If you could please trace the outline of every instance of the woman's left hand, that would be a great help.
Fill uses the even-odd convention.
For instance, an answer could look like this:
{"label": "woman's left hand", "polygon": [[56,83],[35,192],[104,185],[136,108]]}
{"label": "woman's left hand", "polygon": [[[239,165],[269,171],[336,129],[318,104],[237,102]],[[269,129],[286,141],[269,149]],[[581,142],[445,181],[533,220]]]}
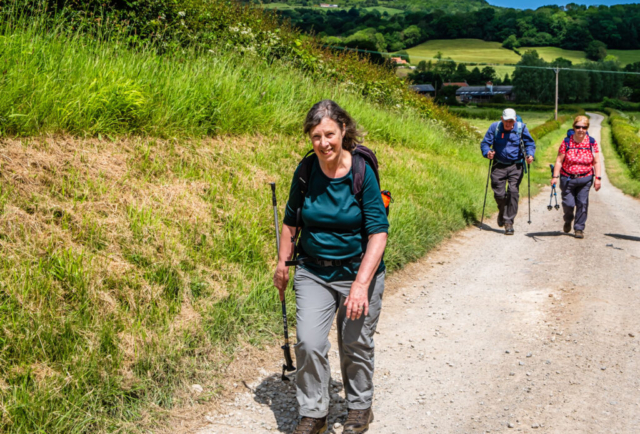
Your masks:
{"label": "woman's left hand", "polygon": [[601,187],[601,180],[596,179],[594,183],[594,185],[595,191],[599,191],[599,190]]}
{"label": "woman's left hand", "polygon": [[361,283],[356,280],[352,284],[350,292],[344,304],[347,308],[346,317],[352,320],[359,320],[364,312],[365,317],[369,313],[368,286]]}

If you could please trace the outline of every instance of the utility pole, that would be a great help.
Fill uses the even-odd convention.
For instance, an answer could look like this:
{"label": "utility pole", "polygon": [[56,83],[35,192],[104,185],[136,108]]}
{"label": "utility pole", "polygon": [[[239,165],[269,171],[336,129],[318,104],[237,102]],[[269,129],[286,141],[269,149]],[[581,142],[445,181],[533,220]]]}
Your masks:
{"label": "utility pole", "polygon": [[560,70],[557,66],[555,69],[556,79],[555,100],[555,105],[554,120],[556,120],[557,122],[558,116],[558,104],[559,84],[559,72]]}

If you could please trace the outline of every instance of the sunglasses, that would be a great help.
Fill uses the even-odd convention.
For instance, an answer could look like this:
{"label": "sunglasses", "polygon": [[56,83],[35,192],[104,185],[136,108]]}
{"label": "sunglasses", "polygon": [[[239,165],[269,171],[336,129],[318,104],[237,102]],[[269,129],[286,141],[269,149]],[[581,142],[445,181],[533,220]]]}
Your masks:
{"label": "sunglasses", "polygon": [[578,125],[574,126],[574,129],[578,130],[582,129],[583,130],[588,130],[589,127],[587,126],[581,126]]}

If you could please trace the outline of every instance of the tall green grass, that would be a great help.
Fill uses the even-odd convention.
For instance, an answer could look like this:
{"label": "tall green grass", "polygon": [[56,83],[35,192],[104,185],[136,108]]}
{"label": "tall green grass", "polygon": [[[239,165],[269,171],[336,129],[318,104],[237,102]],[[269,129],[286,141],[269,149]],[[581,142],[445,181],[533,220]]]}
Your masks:
{"label": "tall green grass", "polygon": [[140,432],[153,426],[154,422],[138,423],[155,408],[169,408],[181,403],[188,385],[200,381],[213,396],[221,367],[229,363],[233,349],[245,341],[255,345],[280,335],[279,303],[271,282],[275,253],[267,181],[277,181],[280,200],[283,204],[295,165],[309,147],[299,132],[306,112],[318,99],[333,98],[346,108],[367,132],[367,142],[381,157],[384,187],[393,191],[395,198],[387,263],[391,271],[421,256],[445,236],[476,219],[480,209],[483,172],[475,145],[467,138],[453,138],[437,120],[429,120],[413,109],[386,109],[364,99],[349,85],[315,79],[281,61],[270,64],[258,58],[239,58],[230,54],[185,52],[180,56],[158,56],[153,50],[132,51],[119,44],[25,22],[1,28],[0,50],[6,71],[0,78],[0,131],[5,138],[0,171],[0,331],[0,431],[18,433]]}
{"label": "tall green grass", "polygon": [[[295,165],[310,146],[299,131],[307,109],[321,98],[333,98],[343,105],[368,133],[366,143],[379,153],[384,187],[394,194],[387,265],[393,271],[416,259],[453,232],[480,218],[486,168],[475,139],[454,137],[435,119],[428,120],[414,109],[386,108],[362,98],[349,84],[317,80],[283,63],[225,54],[188,52],[159,58],[154,51],[130,51],[116,41],[103,42],[60,28],[47,30],[25,21],[1,28],[0,49],[6,72],[0,76],[0,131],[4,137],[0,173],[0,432],[22,433],[144,432],[163,422],[155,408],[168,409],[187,401],[188,385],[199,381],[207,390],[198,400],[210,399],[219,387],[221,370],[233,360],[232,351],[243,343],[258,345],[280,335],[279,301],[270,281],[275,259],[269,181],[276,181],[282,210]],[[292,307],[294,294],[287,292]]]}

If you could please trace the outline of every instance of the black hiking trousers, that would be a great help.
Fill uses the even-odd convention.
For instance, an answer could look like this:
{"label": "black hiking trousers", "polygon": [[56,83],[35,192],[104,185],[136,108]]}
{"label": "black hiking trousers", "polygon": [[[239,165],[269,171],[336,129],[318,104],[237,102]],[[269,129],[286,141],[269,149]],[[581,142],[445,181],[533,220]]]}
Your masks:
{"label": "black hiking trousers", "polygon": [[497,162],[494,162],[491,174],[491,186],[494,193],[495,200],[498,206],[500,218],[504,220],[505,224],[513,224],[515,218],[518,210],[519,194],[519,187],[523,178],[524,170],[523,163],[515,163],[509,165]]}

